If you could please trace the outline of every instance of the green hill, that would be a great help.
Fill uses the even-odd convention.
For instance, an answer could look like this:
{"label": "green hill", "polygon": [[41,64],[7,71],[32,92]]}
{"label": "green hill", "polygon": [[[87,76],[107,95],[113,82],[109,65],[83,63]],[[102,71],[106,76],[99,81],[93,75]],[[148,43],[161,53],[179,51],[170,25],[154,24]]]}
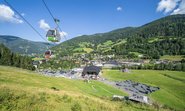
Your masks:
{"label": "green hill", "polygon": [[[32,110],[44,111],[48,110],[57,111],[61,110],[64,111],[123,111],[148,110],[146,111],[153,110],[157,110],[155,106],[149,106],[142,104],[137,104],[129,102],[111,101],[112,94],[123,95],[127,95],[120,90],[114,88],[97,81],[91,81],[90,83],[86,83],[80,80],[73,80],[61,78],[50,77],[39,75],[31,71],[10,67],[0,66],[0,110],[4,111],[8,110],[21,111],[34,111]],[[159,108],[159,110],[166,110],[163,108]]]}
{"label": "green hill", "polygon": [[11,50],[11,51],[22,54],[40,54],[44,53],[47,49],[47,47],[50,47],[54,45],[42,42],[36,42],[23,39],[19,37],[12,36],[0,35],[0,45],[1,43],[3,44]]}
{"label": "green hill", "polygon": [[[87,53],[92,53],[92,54],[96,53],[104,55],[110,54],[121,55],[129,55],[130,52],[134,52],[139,53],[145,55],[146,58],[159,58],[159,56],[166,55],[184,55],[185,53],[185,15],[171,15],[152,22],[139,27],[130,27],[114,30],[110,32],[91,35],[86,35],[80,36],[64,42],[57,46],[52,48],[53,50],[61,56],[71,55]],[[84,50],[84,48],[89,48],[92,50],[89,52]],[[86,45],[81,45],[84,44]]]}

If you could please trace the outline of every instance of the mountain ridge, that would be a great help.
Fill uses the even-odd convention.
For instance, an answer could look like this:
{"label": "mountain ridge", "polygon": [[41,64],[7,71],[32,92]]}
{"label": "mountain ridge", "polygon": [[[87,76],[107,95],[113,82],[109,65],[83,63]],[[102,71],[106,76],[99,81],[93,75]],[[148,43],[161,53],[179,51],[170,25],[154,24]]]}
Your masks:
{"label": "mountain ridge", "polygon": [[7,47],[12,51],[16,53],[24,54],[28,55],[35,54],[40,54],[44,53],[47,49],[47,47],[50,47],[54,45],[48,43],[42,42],[37,42],[29,40],[23,39],[20,37],[8,35],[0,35],[0,44],[4,44]]}
{"label": "mountain ridge", "polygon": [[[93,49],[93,52],[97,52],[102,55],[102,51],[105,52],[109,51],[108,52],[103,54],[115,54],[120,55],[127,54],[127,56],[129,52],[137,52],[145,54],[147,54],[150,52],[145,47],[141,46],[141,43],[146,45],[146,47],[157,47],[156,50],[161,53],[165,51],[164,50],[167,50],[164,54],[173,54],[175,53],[169,53],[168,49],[172,47],[161,48],[164,49],[163,51],[159,51],[161,47],[156,46],[155,42],[146,43],[151,40],[149,39],[158,39],[157,43],[161,44],[163,44],[159,42],[164,42],[168,41],[167,38],[171,39],[170,42],[172,43],[167,43],[166,45],[172,44],[177,40],[172,41],[171,42],[172,39],[180,39],[185,38],[185,14],[180,14],[182,15],[172,15],[165,17],[159,19],[149,23],[147,23],[139,27],[127,27],[113,30],[105,33],[89,35],[84,35],[70,39],[52,48],[55,52],[60,53],[59,55],[65,56],[66,55],[73,55],[76,53],[84,53],[84,48],[89,48]],[[106,46],[107,47],[111,47],[111,48],[110,49],[102,50],[98,50],[99,46],[105,47],[101,45],[107,42],[107,41],[111,41],[112,43]],[[179,43],[180,45],[178,51],[176,54],[183,54],[184,46],[180,46],[184,44],[185,43]],[[116,45],[119,44],[119,50],[118,47],[112,47],[116,44]],[[146,49],[146,51],[142,50],[142,51],[139,50],[142,48]],[[122,48],[127,53],[121,52]],[[85,44],[87,45],[84,47],[80,47]],[[129,45],[133,44],[133,48],[131,49],[132,46]],[[78,49],[81,48],[80,50],[75,50]]]}

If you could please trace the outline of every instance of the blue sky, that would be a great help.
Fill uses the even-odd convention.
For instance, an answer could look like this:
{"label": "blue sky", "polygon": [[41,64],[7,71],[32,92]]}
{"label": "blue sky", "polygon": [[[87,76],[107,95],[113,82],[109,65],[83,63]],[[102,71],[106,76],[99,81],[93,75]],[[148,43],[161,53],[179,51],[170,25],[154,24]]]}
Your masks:
{"label": "blue sky", "polygon": [[[184,3],[183,5],[184,0],[161,0],[163,1],[157,0],[45,0],[45,1],[55,17],[61,20],[60,25],[63,31],[67,33],[67,39],[69,39],[81,35],[107,32],[112,30],[129,26],[137,27],[145,24],[152,21],[168,15],[174,13],[184,13]],[[51,17],[44,6],[41,0],[7,0],[13,7],[23,14],[26,19],[45,37],[46,31],[40,28],[39,23],[40,20],[44,20],[44,25],[49,25],[50,28],[54,28],[55,25]],[[36,41],[43,41],[21,18],[20,19],[14,11],[14,15],[8,14],[13,18],[7,18],[0,9],[0,35],[13,35],[21,37],[25,39]],[[2,0],[0,0],[0,6],[8,7],[6,3]]]}

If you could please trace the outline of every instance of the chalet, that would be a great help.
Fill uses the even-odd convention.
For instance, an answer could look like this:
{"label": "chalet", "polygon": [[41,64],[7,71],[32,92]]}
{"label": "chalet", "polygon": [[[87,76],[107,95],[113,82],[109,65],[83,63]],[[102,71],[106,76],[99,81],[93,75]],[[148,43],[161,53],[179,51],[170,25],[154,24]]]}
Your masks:
{"label": "chalet", "polygon": [[82,73],[82,77],[86,78],[97,79],[98,79],[98,75],[100,74],[101,68],[96,66],[87,66],[85,67],[84,68]]}

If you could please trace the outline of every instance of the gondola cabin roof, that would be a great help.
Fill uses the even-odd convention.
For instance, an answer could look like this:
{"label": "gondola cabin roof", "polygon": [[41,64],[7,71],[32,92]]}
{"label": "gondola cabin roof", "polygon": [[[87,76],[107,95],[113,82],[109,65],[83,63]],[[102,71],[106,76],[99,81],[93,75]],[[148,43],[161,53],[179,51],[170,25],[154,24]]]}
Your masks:
{"label": "gondola cabin roof", "polygon": [[53,55],[51,54],[54,53],[49,50],[45,52],[45,55]]}

